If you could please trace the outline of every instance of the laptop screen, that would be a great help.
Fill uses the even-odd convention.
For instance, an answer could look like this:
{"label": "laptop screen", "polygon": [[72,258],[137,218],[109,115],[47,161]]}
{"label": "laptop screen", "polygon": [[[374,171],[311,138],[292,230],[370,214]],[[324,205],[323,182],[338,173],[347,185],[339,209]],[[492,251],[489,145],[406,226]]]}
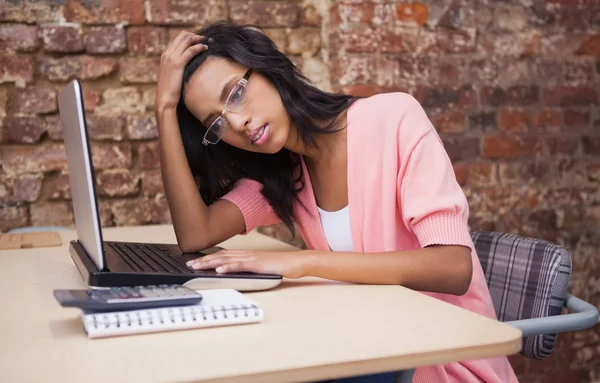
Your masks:
{"label": "laptop screen", "polygon": [[100,270],[105,270],[105,265],[102,244],[102,238],[95,184],[95,174],[92,162],[89,142],[87,131],[81,85],[77,80],[73,80],[59,94],[58,102],[60,118],[67,159],[70,186],[74,213],[75,223],[78,239],[88,255]]}

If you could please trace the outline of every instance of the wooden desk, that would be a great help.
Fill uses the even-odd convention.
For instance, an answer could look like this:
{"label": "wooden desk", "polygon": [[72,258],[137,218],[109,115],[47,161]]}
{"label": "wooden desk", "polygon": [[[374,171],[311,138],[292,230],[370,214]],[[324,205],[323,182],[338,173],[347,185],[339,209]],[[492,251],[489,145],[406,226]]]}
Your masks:
{"label": "wooden desk", "polygon": [[[253,382],[281,382],[304,381],[373,373],[455,361],[513,354],[521,349],[521,332],[515,329],[402,287],[345,284],[315,279],[287,280],[274,290],[249,294],[265,309],[265,321],[260,324],[150,334],[91,340],[86,338],[77,309],[62,309],[51,294],[55,288],[84,288],[83,282],[67,251],[68,241],[75,238],[75,231],[61,232],[63,247],[0,251],[0,382],[166,382],[170,381]],[[175,237],[171,225],[104,229],[105,240],[175,242]],[[247,236],[238,236],[224,243],[227,248],[283,249],[289,246],[255,232]]]}

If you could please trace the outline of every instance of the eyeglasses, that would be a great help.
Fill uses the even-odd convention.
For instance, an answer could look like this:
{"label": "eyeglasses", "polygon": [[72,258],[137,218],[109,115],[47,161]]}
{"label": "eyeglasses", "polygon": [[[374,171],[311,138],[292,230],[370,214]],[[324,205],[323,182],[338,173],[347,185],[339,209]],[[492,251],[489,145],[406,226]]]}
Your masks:
{"label": "eyeglasses", "polygon": [[241,79],[235,84],[228,97],[221,115],[211,124],[204,136],[203,141],[203,145],[213,144],[213,145],[218,143],[226,130],[227,122],[225,115],[226,112],[236,112],[240,111],[246,101],[246,87],[248,80],[252,73],[252,69],[249,69]]}

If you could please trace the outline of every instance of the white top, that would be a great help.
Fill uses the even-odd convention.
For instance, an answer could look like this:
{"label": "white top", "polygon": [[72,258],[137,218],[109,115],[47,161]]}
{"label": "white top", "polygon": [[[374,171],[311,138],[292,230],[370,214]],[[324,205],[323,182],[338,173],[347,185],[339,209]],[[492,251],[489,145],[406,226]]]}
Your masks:
{"label": "white top", "polygon": [[344,208],[334,212],[325,211],[318,207],[318,209],[324,233],[329,246],[332,251],[342,251],[353,252],[354,250],[352,242],[351,228],[350,224],[349,205]]}

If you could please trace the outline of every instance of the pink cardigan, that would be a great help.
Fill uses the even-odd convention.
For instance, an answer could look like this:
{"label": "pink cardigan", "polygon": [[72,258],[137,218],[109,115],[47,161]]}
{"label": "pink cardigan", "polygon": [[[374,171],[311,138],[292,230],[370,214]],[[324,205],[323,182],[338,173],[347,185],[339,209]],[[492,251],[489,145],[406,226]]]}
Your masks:
{"label": "pink cardigan", "polygon": [[[455,177],[453,167],[438,135],[420,104],[410,95],[402,93],[389,93],[358,100],[349,108],[347,116],[348,174],[348,194],[353,245],[356,252],[377,252],[415,249],[434,244],[462,245],[470,247],[473,266],[473,278],[467,293],[462,296],[434,293],[428,295],[489,317],[496,319],[491,299],[468,228],[469,207],[465,196]],[[415,372],[414,382],[517,382],[516,378],[507,358],[503,357],[419,368]],[[247,233],[261,225],[268,225],[280,221],[260,192],[261,184],[245,179],[239,181],[231,192],[222,197],[238,206],[244,216]],[[303,161],[305,187],[298,195],[308,211],[297,204],[296,209],[298,228],[309,249],[330,251],[322,229],[312,187]]]}

